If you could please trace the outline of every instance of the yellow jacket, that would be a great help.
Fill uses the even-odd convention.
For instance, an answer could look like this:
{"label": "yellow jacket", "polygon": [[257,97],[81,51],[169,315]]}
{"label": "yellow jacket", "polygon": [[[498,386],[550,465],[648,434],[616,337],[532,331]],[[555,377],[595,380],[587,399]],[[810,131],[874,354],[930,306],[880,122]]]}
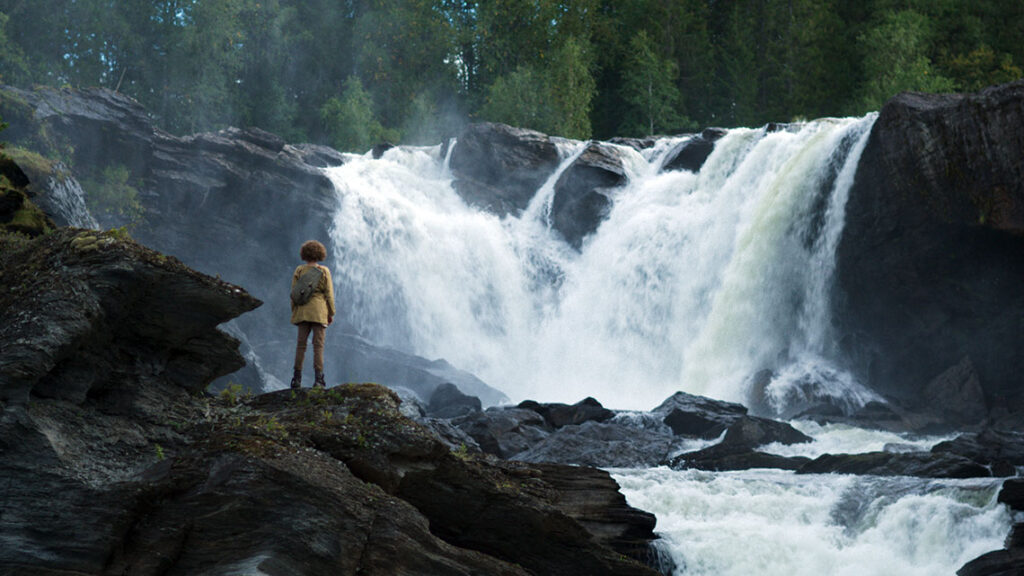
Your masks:
{"label": "yellow jacket", "polygon": [[[300,306],[291,305],[291,324],[298,324],[305,321],[327,325],[329,317],[333,318],[335,314],[335,305],[332,279],[328,267],[317,265],[322,271],[320,282],[309,301]],[[307,263],[297,267],[293,275],[292,286],[294,286],[300,276],[311,267]]]}

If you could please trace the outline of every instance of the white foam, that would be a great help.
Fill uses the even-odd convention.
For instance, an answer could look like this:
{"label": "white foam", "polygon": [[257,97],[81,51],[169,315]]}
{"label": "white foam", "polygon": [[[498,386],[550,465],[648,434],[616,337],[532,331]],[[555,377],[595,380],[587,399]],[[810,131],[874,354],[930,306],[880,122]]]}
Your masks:
{"label": "white foam", "polygon": [[770,576],[951,576],[966,562],[990,550],[1000,548],[1012,522],[1005,506],[994,502],[1000,481],[990,479],[937,481],[902,478],[863,478],[833,475],[816,476],[764,470],[729,473],[659,470],[614,470],[614,475],[631,505],[654,513],[658,519],[657,532],[663,536],[675,561],[687,576],[724,576],[756,574]]}

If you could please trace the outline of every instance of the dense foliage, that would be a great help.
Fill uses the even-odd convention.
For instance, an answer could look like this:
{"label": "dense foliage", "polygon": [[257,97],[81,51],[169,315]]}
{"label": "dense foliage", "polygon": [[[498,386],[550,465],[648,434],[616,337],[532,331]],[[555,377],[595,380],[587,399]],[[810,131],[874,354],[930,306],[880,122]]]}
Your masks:
{"label": "dense foliage", "polygon": [[971,90],[1021,77],[1024,63],[1024,1],[1011,0],[373,0],[0,0],[0,81],[17,85],[103,86],[130,94],[151,110],[162,127],[177,134],[234,126],[258,126],[292,139],[325,142],[343,149],[364,150],[382,138],[414,143],[435,142],[467,120],[503,121],[576,138],[675,132],[705,125],[753,125],[792,118],[858,114],[877,108],[898,90]]}

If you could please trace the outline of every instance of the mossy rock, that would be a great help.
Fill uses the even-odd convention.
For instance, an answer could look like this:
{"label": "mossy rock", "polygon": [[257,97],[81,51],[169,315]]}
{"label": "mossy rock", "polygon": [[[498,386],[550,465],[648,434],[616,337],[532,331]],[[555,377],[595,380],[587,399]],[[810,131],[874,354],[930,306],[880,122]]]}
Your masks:
{"label": "mossy rock", "polygon": [[52,232],[56,227],[52,220],[40,209],[29,200],[25,192],[21,189],[2,186],[0,190],[0,230],[9,233],[18,233],[33,237]]}

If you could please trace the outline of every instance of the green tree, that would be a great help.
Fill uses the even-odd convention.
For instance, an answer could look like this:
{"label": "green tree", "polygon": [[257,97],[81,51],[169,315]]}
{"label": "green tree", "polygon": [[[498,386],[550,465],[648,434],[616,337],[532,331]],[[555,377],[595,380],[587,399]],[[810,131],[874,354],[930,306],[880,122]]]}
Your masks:
{"label": "green tree", "polygon": [[546,91],[553,108],[550,132],[567,137],[578,139],[589,139],[592,132],[589,114],[596,87],[592,71],[593,61],[588,43],[570,35],[552,54],[546,73]]}
{"label": "green tree", "polygon": [[631,52],[626,64],[622,86],[623,98],[629,107],[620,130],[623,135],[651,135],[667,129],[679,128],[690,123],[678,113],[681,96],[676,83],[678,76],[678,66],[676,62],[661,57],[656,53],[651,39],[644,30],[640,30],[630,41]]}
{"label": "green tree", "polygon": [[[9,40],[7,32],[9,17],[0,11],[0,82],[11,84],[18,84],[26,82],[29,77],[28,65],[24,55],[19,46]],[[2,123],[0,123],[0,130],[2,130]]]}
{"label": "green tree", "polygon": [[988,86],[1009,82],[1024,77],[1024,71],[1013,63],[1012,58],[1009,54],[998,55],[988,46],[983,45],[969,53],[954,57],[947,67],[958,90],[971,91],[976,91]]}
{"label": "green tree", "polygon": [[538,73],[530,66],[521,65],[518,69],[497,79],[488,89],[484,104],[479,114],[483,119],[547,132],[553,125],[548,102],[547,84],[542,74]]}
{"label": "green tree", "polygon": [[864,89],[863,101],[866,109],[879,109],[889,98],[902,91],[944,92],[953,90],[953,81],[938,74],[928,56],[931,38],[930,23],[926,17],[912,10],[903,10],[898,12],[889,12],[883,18],[880,24],[860,36],[859,40],[865,53],[864,64],[867,77]]}
{"label": "green tree", "polygon": [[345,88],[341,98],[331,98],[320,108],[320,116],[331,138],[331,145],[340,150],[358,152],[364,152],[376,144],[387,140],[397,140],[397,134],[384,128],[374,114],[372,101],[358,77],[350,76],[345,83]]}
{"label": "green tree", "polygon": [[717,72],[714,85],[712,117],[716,122],[729,126],[753,125],[757,117],[758,75],[756,65],[755,45],[748,39],[755,37],[753,12],[739,2],[727,3],[725,14],[721,14],[721,29],[717,32],[716,47]]}

